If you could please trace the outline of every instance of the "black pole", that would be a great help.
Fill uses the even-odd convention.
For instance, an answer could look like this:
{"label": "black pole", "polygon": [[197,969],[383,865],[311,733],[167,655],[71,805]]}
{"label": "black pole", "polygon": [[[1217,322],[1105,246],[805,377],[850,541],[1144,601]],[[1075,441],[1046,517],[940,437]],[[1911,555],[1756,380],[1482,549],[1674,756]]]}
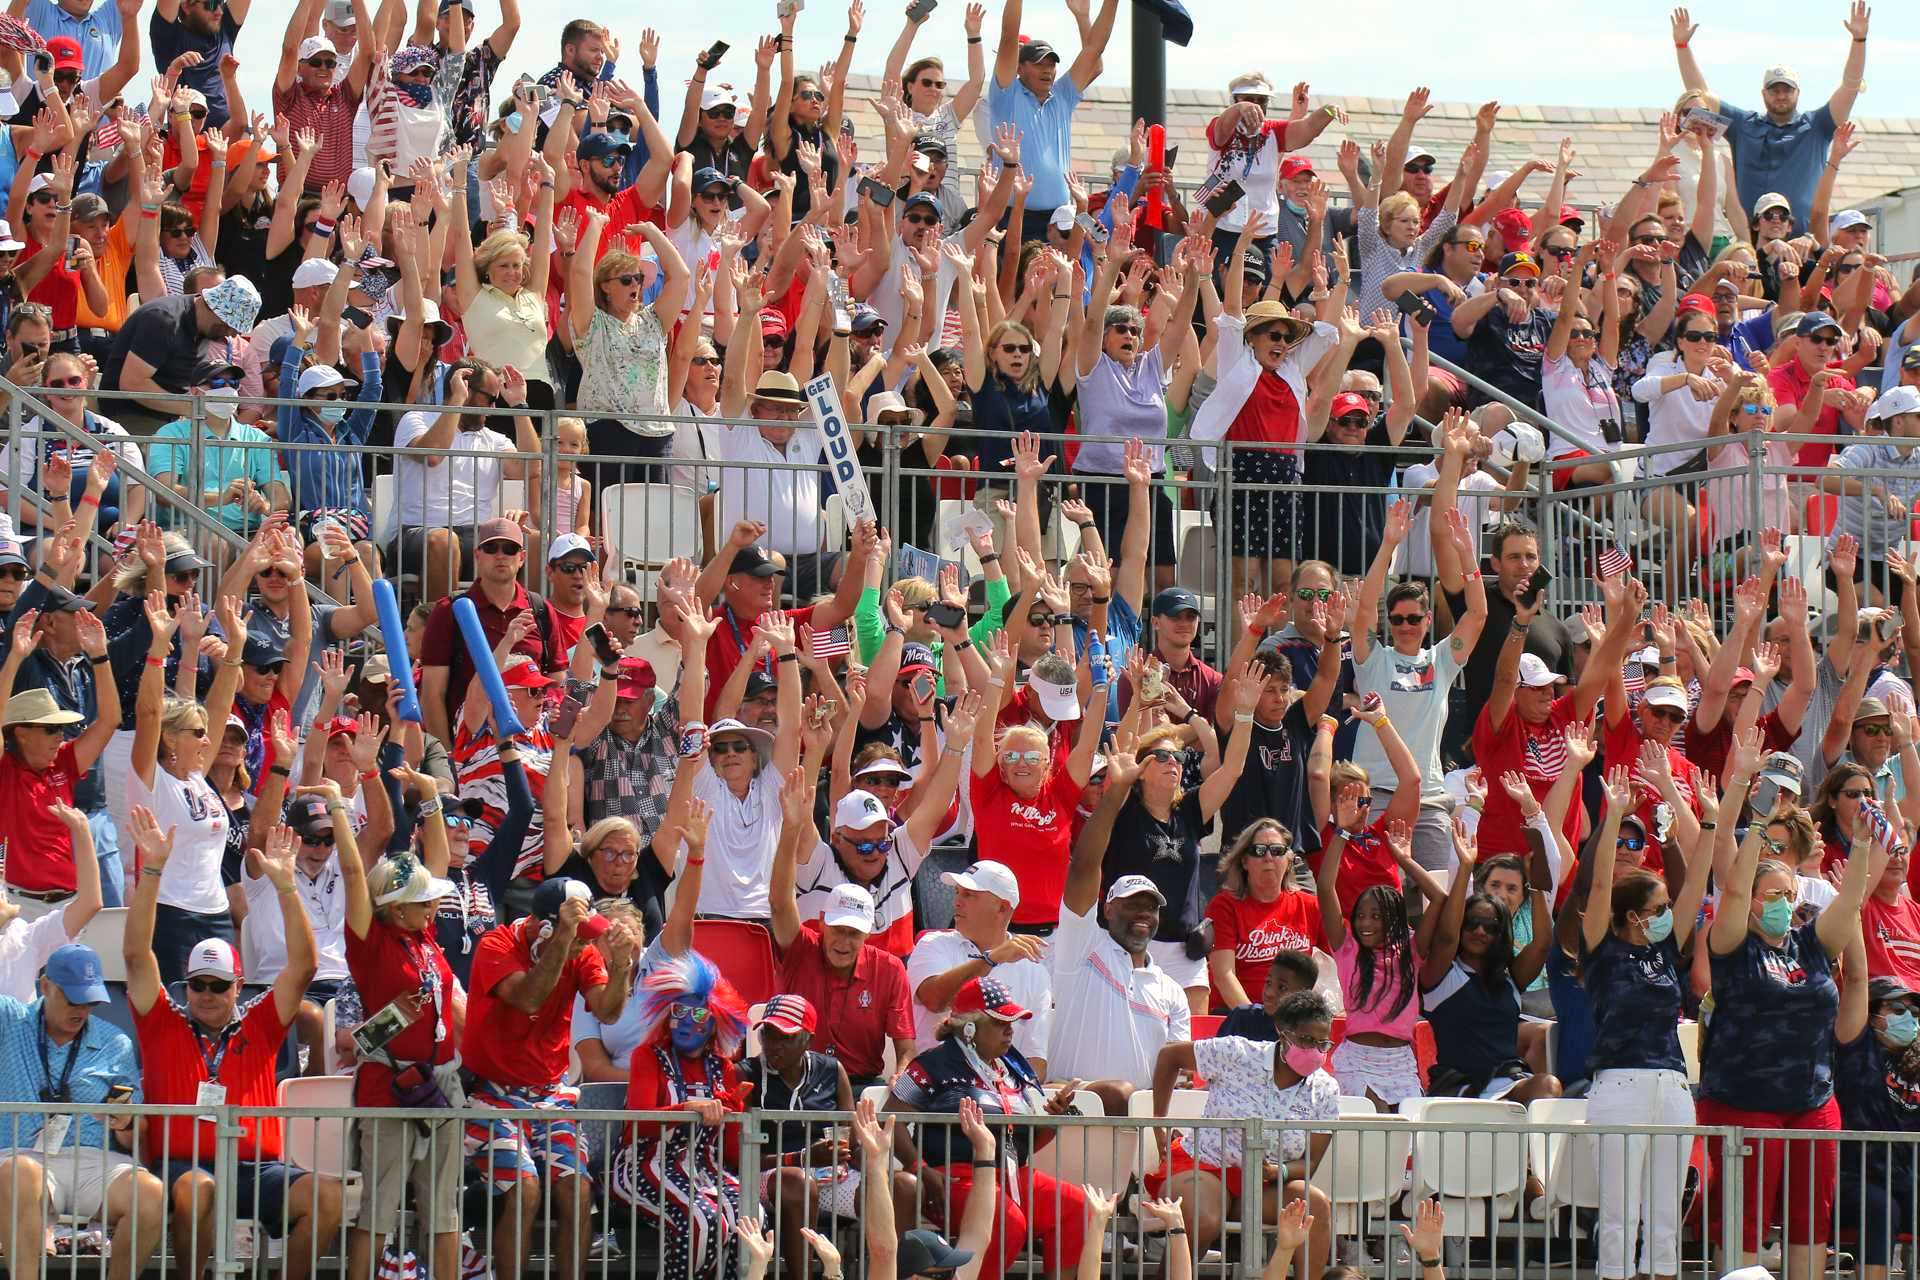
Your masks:
{"label": "black pole", "polygon": [[1132,116],[1150,124],[1166,124],[1166,42],[1160,15],[1145,5],[1132,4]]}

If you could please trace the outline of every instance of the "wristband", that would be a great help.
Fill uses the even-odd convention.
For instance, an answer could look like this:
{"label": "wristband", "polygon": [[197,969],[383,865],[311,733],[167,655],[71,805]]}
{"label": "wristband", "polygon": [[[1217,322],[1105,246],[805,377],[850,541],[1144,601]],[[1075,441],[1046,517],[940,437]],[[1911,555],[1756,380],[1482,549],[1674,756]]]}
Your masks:
{"label": "wristband", "polygon": [[1717,829],[1717,820],[1698,823],[1698,829],[1702,831],[1712,831]]}
{"label": "wristband", "polygon": [[[1191,723],[1197,714],[1194,709],[1189,708],[1186,714],[1179,721],[1182,725]],[[1251,716],[1247,717],[1250,721]]]}
{"label": "wristband", "polygon": [[779,655],[778,660],[779,663],[798,662],[798,657],[797,653],[791,652]]}
{"label": "wristband", "polygon": [[111,660],[110,655],[103,654],[96,656],[90,656],[90,663],[96,667],[110,663]]}
{"label": "wristband", "polygon": [[973,647],[975,642],[969,638],[954,645],[953,648],[955,652],[961,652]]}
{"label": "wristband", "polygon": [[313,223],[312,234],[330,237],[333,233],[337,224],[332,221],[321,219]]}
{"label": "wristband", "polygon": [[1514,634],[1525,635],[1530,627],[1530,622],[1521,622],[1517,618],[1510,623],[1511,630]]}
{"label": "wristband", "polygon": [[977,557],[980,564],[994,563],[1000,561],[1001,557],[999,553],[995,552],[986,555]]}
{"label": "wristband", "polygon": [[1665,665],[1669,663],[1676,663],[1678,658],[1674,655],[1664,655],[1659,658],[1660,665]]}
{"label": "wristband", "polygon": [[844,43],[851,45],[857,43],[857,36],[853,34],[848,34],[843,37]]}
{"label": "wristband", "polygon": [[1483,576],[1481,570],[1477,568],[1465,576],[1465,581],[1471,582],[1476,581],[1481,581]]}
{"label": "wristband", "polygon": [[1074,620],[1074,616],[1070,613],[1055,613],[1052,620],[1054,626],[1071,626]]}
{"label": "wristband", "polygon": [[1442,1265],[1442,1259],[1437,1257],[1435,1258],[1420,1258],[1418,1260],[1423,1269],[1439,1269]]}
{"label": "wristband", "polygon": [[1021,166],[1017,160],[1006,160],[1002,159],[1002,168],[1005,170],[1016,170]]}
{"label": "wristband", "polygon": [[227,161],[224,159],[219,159],[212,162],[211,169],[223,169],[227,167]]}
{"label": "wristband", "polygon": [[380,771],[376,768],[367,770],[357,775],[358,780],[362,782],[370,782],[378,779]]}
{"label": "wristband", "polygon": [[917,722],[923,724],[932,723],[936,720],[934,716],[929,715],[917,717]]}
{"label": "wristband", "polygon": [[[1250,712],[1235,712],[1233,721],[1237,724],[1251,724],[1254,719],[1254,715]],[[1182,721],[1183,724],[1190,721],[1194,713],[1190,712],[1188,717]]]}
{"label": "wristband", "polygon": [[687,862],[687,866],[703,866],[706,860],[704,856],[699,858],[689,858]]}
{"label": "wristband", "polygon": [[417,817],[424,819],[440,814],[443,808],[442,800],[437,795],[434,799],[424,803],[418,808]]}
{"label": "wristband", "polygon": [[223,660],[223,665],[230,667],[238,667],[244,665],[244,657]]}
{"label": "wristband", "polygon": [[142,877],[160,878],[164,872],[162,868],[149,865],[142,868]]}
{"label": "wristband", "polygon": [[884,627],[883,636],[889,636],[895,634],[905,635],[905,631],[902,627],[889,623]]}
{"label": "wristband", "polygon": [[163,668],[166,660],[162,657],[157,657],[150,655],[145,658],[146,665],[150,667]]}
{"label": "wristband", "polygon": [[1004,688],[1006,684],[1005,678],[995,676],[990,678],[988,682],[990,687],[999,688]]}
{"label": "wristband", "polygon": [[1107,597],[1091,597],[1090,602],[1095,605],[1105,605],[1111,603],[1111,596]]}
{"label": "wristband", "polygon": [[1167,1236],[1184,1235],[1188,1234],[1187,1228],[1183,1226],[1178,1227],[1170,1227],[1162,1233]]}
{"label": "wristband", "polygon": [[980,36],[971,36],[967,38],[967,43],[970,45],[977,45],[983,43],[983,38]]}
{"label": "wristband", "polygon": [[98,507],[100,500],[98,496],[88,492],[81,500],[80,505]]}
{"label": "wristband", "polygon": [[1339,724],[1337,718],[1331,715],[1323,714],[1317,722],[1317,729],[1332,732],[1337,731]]}
{"label": "wristband", "polygon": [[971,1161],[971,1167],[976,1168],[998,1168],[999,1162],[997,1158],[988,1160],[975,1159]]}
{"label": "wristband", "polygon": [[269,772],[280,777],[290,778],[290,767],[282,765],[276,764],[269,767]]}

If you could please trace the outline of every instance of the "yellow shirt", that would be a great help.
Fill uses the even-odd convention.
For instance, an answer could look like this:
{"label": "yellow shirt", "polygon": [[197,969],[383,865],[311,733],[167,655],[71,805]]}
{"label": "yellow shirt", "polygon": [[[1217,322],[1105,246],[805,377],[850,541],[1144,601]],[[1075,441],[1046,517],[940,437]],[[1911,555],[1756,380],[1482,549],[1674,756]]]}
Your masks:
{"label": "yellow shirt", "polygon": [[469,352],[499,367],[514,366],[531,381],[548,381],[545,353],[548,337],[546,300],[530,289],[523,289],[514,297],[489,284],[483,284],[462,317]]}

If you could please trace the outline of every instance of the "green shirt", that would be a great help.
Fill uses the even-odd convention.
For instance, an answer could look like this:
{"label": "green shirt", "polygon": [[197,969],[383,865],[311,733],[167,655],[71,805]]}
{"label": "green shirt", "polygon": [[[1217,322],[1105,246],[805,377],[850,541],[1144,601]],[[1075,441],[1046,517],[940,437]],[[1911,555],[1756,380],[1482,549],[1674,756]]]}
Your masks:
{"label": "green shirt", "polygon": [[[223,491],[236,480],[247,478],[263,493],[276,483],[286,485],[269,435],[254,426],[233,422],[224,438],[203,427],[201,434],[202,463],[201,490],[208,492]],[[156,477],[171,474],[179,484],[192,482],[193,424],[187,419],[178,419],[161,426],[154,434],[148,453],[148,471]],[[249,514],[242,503],[229,503],[208,509],[228,528],[245,534],[258,525],[263,517]],[[196,504],[202,495],[194,494]]]}
{"label": "green shirt", "polygon": [[[867,587],[862,592],[853,618],[856,647],[863,665],[871,665],[885,638],[885,624],[881,607],[882,594],[879,588]],[[987,646],[993,635],[1002,628],[1004,607],[1012,595],[1005,575],[986,580],[987,611],[969,629],[968,635],[976,645]],[[945,696],[944,675],[940,660],[943,652],[943,642],[937,638],[930,645],[936,659],[937,695]]]}

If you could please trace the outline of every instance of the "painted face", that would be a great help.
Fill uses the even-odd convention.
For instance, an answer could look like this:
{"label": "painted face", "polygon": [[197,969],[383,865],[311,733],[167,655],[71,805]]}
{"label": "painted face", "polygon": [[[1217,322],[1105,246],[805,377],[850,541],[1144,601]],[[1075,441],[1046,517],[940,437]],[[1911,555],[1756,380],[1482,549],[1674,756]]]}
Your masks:
{"label": "painted face", "polygon": [[684,1056],[691,1056],[701,1051],[715,1035],[715,1026],[711,1012],[706,1006],[676,1003],[669,1010],[668,1019],[670,1039],[675,1049]]}

